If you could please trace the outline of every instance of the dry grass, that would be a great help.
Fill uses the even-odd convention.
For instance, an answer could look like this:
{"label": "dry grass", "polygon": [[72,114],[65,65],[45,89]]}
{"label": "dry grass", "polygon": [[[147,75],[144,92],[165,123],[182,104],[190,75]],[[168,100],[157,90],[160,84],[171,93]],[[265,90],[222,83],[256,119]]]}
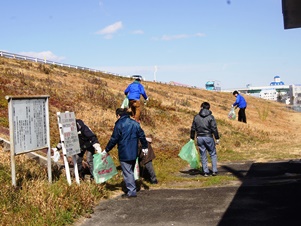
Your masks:
{"label": "dry grass", "polygon": [[[301,114],[287,109],[285,105],[248,96],[244,96],[249,104],[246,111],[248,124],[231,121],[227,117],[234,99],[231,93],[214,92],[198,89],[180,87],[145,81],[143,84],[150,99],[149,103],[144,107],[141,117],[141,125],[147,135],[153,135],[153,146],[157,157],[154,163],[161,186],[170,186],[171,182],[180,181],[185,184],[185,179],[181,179],[175,174],[187,164],[177,157],[180,149],[189,139],[191,123],[194,115],[198,113],[202,102],[207,100],[211,105],[211,109],[217,121],[221,137],[218,149],[219,162],[252,160],[257,161],[279,160],[300,158],[301,148],[301,139],[300,132]],[[114,113],[116,108],[120,106],[124,98],[123,91],[131,81],[130,79],[103,74],[29,62],[0,58],[0,137],[8,139],[8,120],[6,95],[50,95],[50,133],[52,146],[59,141],[56,112],[74,111],[77,117],[83,119],[98,136],[102,147],[108,142],[116,119]],[[1,188],[1,197],[9,197],[0,203],[2,214],[7,223],[10,214],[14,213],[16,222],[26,222],[21,218],[33,211],[31,216],[41,218],[44,213],[46,217],[59,216],[55,209],[63,209],[63,213],[60,219],[66,219],[66,225],[72,219],[91,211],[97,199],[107,196],[107,191],[119,190],[120,177],[105,186],[86,183],[68,187],[63,175],[54,183],[50,185],[46,182],[46,172],[30,172],[32,161],[23,159],[17,162],[19,169],[19,186],[23,189],[13,190],[10,185],[10,176],[7,172],[9,159],[5,154],[1,154],[0,172]],[[230,178],[225,178],[218,181],[211,182],[224,184]],[[117,165],[116,151],[112,150],[112,154]],[[79,193],[77,198],[71,195]],[[204,183],[197,186],[207,186]],[[18,207],[17,203],[25,205]],[[37,165],[31,169],[38,169]],[[87,204],[82,201],[88,199]],[[62,208],[59,203],[64,203]],[[76,205],[76,210],[71,206]],[[69,200],[72,204],[68,205]],[[59,225],[55,223],[51,225]]]}

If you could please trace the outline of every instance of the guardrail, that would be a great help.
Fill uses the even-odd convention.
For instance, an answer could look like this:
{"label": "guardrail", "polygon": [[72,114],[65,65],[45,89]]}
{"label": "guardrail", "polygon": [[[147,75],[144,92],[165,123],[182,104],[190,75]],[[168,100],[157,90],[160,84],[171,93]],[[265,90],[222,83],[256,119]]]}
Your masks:
{"label": "guardrail", "polygon": [[[71,68],[82,70],[86,70],[94,72],[100,72],[104,73],[119,76],[123,76],[115,73],[113,73],[89,68],[85,67],[72,65],[68,64],[61,63],[44,59],[36,58],[33,57],[16,54],[3,51],[0,51],[0,56],[3,57],[14,59],[31,61],[34,62],[48,64],[54,65]],[[124,76],[122,77],[126,77],[128,76]]]}

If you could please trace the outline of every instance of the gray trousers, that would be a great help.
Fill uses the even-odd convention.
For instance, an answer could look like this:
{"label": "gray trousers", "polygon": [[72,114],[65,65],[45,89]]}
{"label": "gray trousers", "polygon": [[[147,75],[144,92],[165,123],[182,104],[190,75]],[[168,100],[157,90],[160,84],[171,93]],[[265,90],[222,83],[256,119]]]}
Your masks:
{"label": "gray trousers", "polygon": [[208,163],[207,154],[207,150],[211,159],[212,167],[212,171],[216,173],[217,173],[217,156],[214,139],[211,137],[199,137],[198,135],[197,140],[197,144],[200,151],[201,159],[202,164],[203,172],[207,174],[209,173]]}

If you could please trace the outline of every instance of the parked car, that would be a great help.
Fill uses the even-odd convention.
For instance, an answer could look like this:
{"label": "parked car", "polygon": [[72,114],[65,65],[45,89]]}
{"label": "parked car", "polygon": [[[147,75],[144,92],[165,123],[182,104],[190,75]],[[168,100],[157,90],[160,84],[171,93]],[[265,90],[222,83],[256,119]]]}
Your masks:
{"label": "parked car", "polygon": [[131,78],[135,79],[139,79],[143,81],[144,81],[144,78],[140,75],[132,75]]}

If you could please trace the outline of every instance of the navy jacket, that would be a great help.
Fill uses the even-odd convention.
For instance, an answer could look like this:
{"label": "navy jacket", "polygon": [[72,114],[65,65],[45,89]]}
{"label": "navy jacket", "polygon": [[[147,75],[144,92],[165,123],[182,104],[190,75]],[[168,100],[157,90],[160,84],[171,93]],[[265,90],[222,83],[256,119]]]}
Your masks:
{"label": "navy jacket", "polygon": [[79,141],[81,150],[85,150],[92,147],[95,143],[99,143],[99,142],[96,135],[93,132],[81,119],[76,119],[76,123],[77,127]]}
{"label": "navy jacket", "polygon": [[141,144],[144,149],[148,147],[147,141],[145,137],[145,134],[138,122],[130,118],[129,115],[123,115],[116,121],[114,129],[111,137],[105,149],[106,152],[109,152],[117,143],[118,147],[118,156],[120,161],[130,161],[135,160],[138,156],[138,143],[140,139]]}

